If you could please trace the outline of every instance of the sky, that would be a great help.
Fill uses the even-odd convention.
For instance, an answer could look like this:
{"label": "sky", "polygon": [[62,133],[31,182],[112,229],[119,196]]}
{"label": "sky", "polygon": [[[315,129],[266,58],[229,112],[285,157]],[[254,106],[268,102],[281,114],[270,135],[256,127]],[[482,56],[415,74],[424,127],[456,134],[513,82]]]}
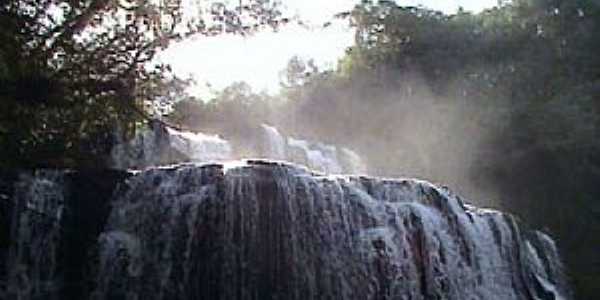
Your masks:
{"label": "sky", "polygon": [[[295,55],[305,59],[313,59],[321,69],[333,69],[346,50],[353,42],[353,32],[344,21],[338,21],[326,28],[319,26],[330,20],[333,15],[341,11],[349,11],[359,0],[281,0],[289,13],[297,15],[315,28],[309,29],[294,25],[286,26],[278,32],[266,31],[258,33],[250,37],[223,35],[215,37],[196,37],[173,45],[159,56],[159,61],[170,64],[177,76],[194,78],[196,84],[189,89],[190,94],[209,99],[213,91],[220,90],[237,81],[245,81],[256,91],[265,91],[274,95],[279,89],[280,73],[286,66],[289,59]],[[407,0],[396,2],[402,5],[420,5],[450,13],[455,12],[460,5],[466,10],[477,12],[496,4],[497,0]]]}

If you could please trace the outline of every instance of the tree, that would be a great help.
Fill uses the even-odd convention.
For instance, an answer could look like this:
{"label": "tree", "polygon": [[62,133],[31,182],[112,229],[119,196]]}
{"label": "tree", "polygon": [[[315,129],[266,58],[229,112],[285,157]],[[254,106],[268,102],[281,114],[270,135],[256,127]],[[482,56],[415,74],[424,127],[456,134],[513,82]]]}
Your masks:
{"label": "tree", "polygon": [[599,268],[593,264],[600,234],[599,188],[600,176],[600,127],[599,100],[600,60],[597,54],[600,38],[600,5],[595,1],[522,0],[506,2],[502,5],[476,14],[460,11],[452,16],[420,7],[401,7],[390,1],[362,1],[353,11],[341,14],[356,28],[355,44],[347,51],[338,72],[312,78],[286,92],[296,127],[316,135],[314,139],[334,139],[341,144],[351,145],[367,158],[371,173],[386,176],[408,175],[423,177],[449,185],[475,201],[488,198],[478,205],[493,206],[514,213],[536,228],[543,228],[556,238],[580,299],[592,299],[598,295]]}
{"label": "tree", "polygon": [[292,88],[301,86],[307,82],[313,74],[320,73],[316,64],[312,58],[306,61],[297,56],[292,56],[294,57],[290,58],[285,69],[280,72],[280,85],[285,88]]}
{"label": "tree", "polygon": [[0,3],[0,97],[3,107],[0,111],[0,141],[3,166],[46,165],[102,165],[102,160],[94,159],[108,153],[115,126],[120,126],[128,135],[134,131],[137,123],[145,118],[144,102],[166,98],[165,87],[176,89],[180,82],[170,74],[168,66],[160,65],[149,67],[156,53],[174,42],[194,34],[211,35],[226,33],[249,34],[264,27],[276,27],[287,21],[279,12],[277,4],[270,1],[252,0],[239,7],[216,2],[197,2],[197,14],[187,14],[190,8],[182,7],[181,0],[82,0],[72,1],[40,0],[13,0]]}

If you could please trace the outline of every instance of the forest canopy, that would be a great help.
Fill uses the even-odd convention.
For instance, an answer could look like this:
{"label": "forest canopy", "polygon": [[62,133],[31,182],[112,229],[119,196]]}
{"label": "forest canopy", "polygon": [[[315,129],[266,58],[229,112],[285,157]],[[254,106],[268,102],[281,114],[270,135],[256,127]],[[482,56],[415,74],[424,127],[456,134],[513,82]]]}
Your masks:
{"label": "forest canopy", "polygon": [[170,120],[187,126],[230,136],[266,121],[291,134],[353,147],[366,159],[371,173],[382,176],[416,176],[446,184],[480,205],[496,207],[515,213],[533,226],[544,229],[556,236],[579,299],[592,299],[599,294],[600,266],[597,251],[600,240],[600,113],[600,59],[597,54],[600,44],[600,4],[595,1],[522,0],[509,2],[476,14],[460,10],[456,14],[448,15],[421,7],[398,6],[391,1],[364,1],[352,11],[339,13],[338,17],[347,19],[356,30],[355,43],[340,60],[336,70],[319,70],[312,62],[293,57],[282,76],[282,93],[276,96],[252,92],[242,84],[234,84],[210,101],[189,100],[178,103]]}
{"label": "forest canopy", "polygon": [[280,15],[277,3],[261,0],[245,1],[243,6],[229,6],[217,1],[206,1],[204,6],[183,7],[181,0],[81,0],[77,1],[35,0],[2,1],[0,8],[0,95],[3,108],[0,112],[0,142],[3,146],[0,155],[13,158],[2,162],[3,165],[52,165],[57,166],[102,165],[103,161],[96,159],[106,154],[113,142],[115,128],[119,128],[125,136],[131,136],[137,123],[148,117],[148,101],[151,107],[161,101],[170,101],[173,95],[180,93],[185,81],[174,76],[167,65],[151,64],[157,52],[165,49],[172,43],[193,35],[250,34],[265,27],[274,28],[288,21]]}
{"label": "forest canopy", "polygon": [[175,76],[166,65],[147,67],[158,51],[189,35],[242,34],[287,23],[275,2],[261,0],[245,1],[243,6],[212,5],[193,18],[183,12],[179,1],[161,1],[162,5],[153,5],[146,1],[83,0],[79,1],[3,1],[0,7],[0,153],[2,167],[41,166],[99,167],[115,139],[115,128],[120,128],[124,137],[132,136],[145,119],[152,117],[146,104],[175,101],[174,110],[164,121],[191,129],[236,137],[267,122],[292,135],[353,147],[366,159],[371,173],[383,176],[417,176],[440,182],[484,204],[513,212],[531,225],[549,231],[556,238],[579,299],[595,299],[599,293],[600,263],[598,253],[600,242],[600,68],[600,3],[593,0],[514,0],[476,14],[462,10],[450,15],[422,7],[399,6],[392,1],[363,1],[350,11],[337,14],[355,28],[355,41],[333,70],[320,70],[313,62],[294,57],[282,74],[282,91],[275,96],[257,92],[244,83],[235,83],[208,100],[183,93],[186,81]]}

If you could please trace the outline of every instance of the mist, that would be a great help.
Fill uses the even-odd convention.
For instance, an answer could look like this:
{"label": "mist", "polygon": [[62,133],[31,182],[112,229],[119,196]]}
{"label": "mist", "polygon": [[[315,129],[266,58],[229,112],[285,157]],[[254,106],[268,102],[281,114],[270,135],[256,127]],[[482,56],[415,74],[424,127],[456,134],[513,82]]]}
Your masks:
{"label": "mist", "polygon": [[[539,228],[555,237],[565,259],[578,295],[594,295],[599,271],[590,261],[598,258],[589,243],[598,244],[598,208],[599,150],[597,90],[597,72],[590,66],[598,62],[593,56],[594,22],[582,17],[581,11],[564,4],[559,15],[546,15],[541,19],[531,10],[540,9],[521,4],[471,15],[467,13],[446,16],[413,8],[397,8],[398,18],[382,19],[365,17],[358,27],[356,44],[348,49],[335,70],[321,70],[298,58],[292,59],[283,73],[281,94],[273,95],[258,93],[241,83],[233,85],[206,103],[191,101],[181,103],[170,118],[173,122],[186,124],[198,131],[209,130],[228,139],[251,142],[261,123],[273,125],[286,135],[350,148],[359,154],[367,166],[367,173],[372,176],[421,178],[450,188],[468,203],[510,212],[527,225]],[[368,16],[380,13],[376,8],[368,7],[355,13]],[[574,233],[572,228],[588,228]],[[566,18],[560,23],[552,18]]]}
{"label": "mist", "polygon": [[[500,207],[501,196],[493,185],[486,182],[481,175],[482,162],[492,159],[490,152],[503,128],[506,108],[499,107],[493,99],[478,102],[468,101],[467,96],[448,95],[453,91],[463,94],[475,92],[457,84],[443,94],[434,92],[419,72],[413,72],[385,76],[394,80],[384,80],[367,77],[355,79],[344,85],[348,88],[343,89],[336,86],[319,85],[296,87],[276,96],[253,94],[245,84],[234,85],[228,90],[223,91],[220,98],[206,104],[194,102],[180,103],[181,107],[186,106],[186,113],[176,112],[172,117],[173,122],[183,124],[191,130],[218,134],[236,143],[240,158],[249,155],[248,149],[260,130],[260,124],[271,124],[287,135],[351,148],[359,154],[366,163],[369,175],[385,177],[412,177],[424,179],[447,186],[473,203],[481,206]],[[214,117],[197,114],[188,106],[195,106],[200,110],[210,111]],[[302,89],[302,94],[298,98],[297,89]]]}
{"label": "mist", "polygon": [[[137,275],[144,273],[160,281],[175,279],[166,292],[177,291],[184,285],[193,292],[202,281],[212,293],[211,273],[189,277],[155,276],[154,258],[165,257],[175,266],[215,266],[226,280],[235,269],[215,258],[229,256],[243,271],[238,278],[263,274],[248,281],[271,298],[284,296],[263,283],[263,278],[283,279],[282,287],[305,266],[305,252],[317,268],[304,274],[310,290],[324,282],[322,273],[345,277],[342,261],[332,256],[335,267],[324,273],[317,269],[339,244],[337,239],[320,240],[323,236],[342,237],[344,241],[360,241],[372,255],[365,255],[349,244],[342,247],[362,284],[362,271],[372,267],[373,289],[415,282],[422,287],[440,284],[436,291],[411,298],[429,298],[449,291],[443,280],[457,282],[439,270],[458,276],[457,292],[466,281],[489,292],[478,275],[492,268],[491,287],[501,277],[524,298],[554,294],[563,276],[537,277],[544,268],[560,275],[563,260],[577,299],[597,299],[600,292],[600,184],[600,3],[588,0],[568,1],[524,0],[498,1],[498,6],[439,11],[421,6],[402,6],[395,1],[344,1],[344,6],[308,6],[294,15],[281,1],[200,1],[207,9],[190,9],[190,1],[133,1],[125,6],[109,1],[14,0],[0,6],[0,155],[1,245],[0,298],[40,297],[38,287],[52,294],[74,289],[84,292],[80,280],[95,281],[88,271],[105,258],[125,277],[115,277],[109,268],[102,277],[118,285],[126,297],[131,283],[148,282]],[[120,243],[133,251],[150,245],[149,265],[134,269],[120,256],[89,259],[102,235],[119,227],[128,235],[109,235],[108,252],[121,253]],[[180,245],[195,245],[185,253],[202,253],[214,238],[223,240],[223,251],[199,260],[180,259]],[[246,246],[272,249],[253,267],[237,257]],[[223,79],[201,92],[190,88],[193,78],[176,70]],[[120,209],[156,202],[164,203],[121,220]],[[403,250],[413,253],[414,272],[397,276],[386,271],[403,269],[396,262],[410,262]],[[259,51],[254,53],[233,44],[261,37]],[[200,45],[218,38],[232,41],[209,51]],[[265,160],[250,160],[228,167],[225,160],[257,157]],[[453,259],[442,252],[462,257],[461,268],[446,263]],[[158,238],[152,229],[141,235],[139,227],[167,231]],[[344,284],[331,283],[326,289],[333,295]],[[275,71],[291,53],[297,53],[280,72]],[[489,264],[471,263],[480,252]],[[337,218],[331,218],[332,206],[343,207]],[[301,17],[315,13],[320,20],[309,22]],[[282,245],[302,245],[284,254]],[[141,292],[161,296],[146,285]],[[548,250],[549,259],[532,248]],[[237,236],[237,243],[233,248],[227,238]],[[226,62],[210,68],[203,62]],[[380,180],[401,177],[425,180]],[[475,244],[485,245],[478,252],[470,248]],[[178,53],[185,44],[195,49]],[[435,261],[424,259],[426,253],[436,256]],[[508,272],[496,266],[505,261]],[[282,231],[281,224],[298,230]],[[465,203],[496,210],[480,210]],[[228,292],[230,282],[225,281],[222,290]],[[175,251],[166,257],[161,248]],[[186,210],[178,203],[195,205]],[[258,223],[248,223],[250,213]],[[154,249],[155,242],[169,244]],[[380,188],[373,192],[368,181]],[[528,282],[515,285],[513,278]],[[346,172],[350,176],[326,176]],[[210,218],[197,219],[205,211]],[[299,266],[289,270],[291,260]],[[323,38],[306,38],[314,33]]]}

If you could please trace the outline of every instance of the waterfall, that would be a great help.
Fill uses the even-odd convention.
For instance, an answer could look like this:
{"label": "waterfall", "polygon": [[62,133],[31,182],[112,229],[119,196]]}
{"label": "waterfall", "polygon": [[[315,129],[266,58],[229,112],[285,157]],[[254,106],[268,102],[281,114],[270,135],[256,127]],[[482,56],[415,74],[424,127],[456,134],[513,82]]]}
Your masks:
{"label": "waterfall", "polygon": [[266,136],[267,152],[268,157],[272,159],[286,159],[286,146],[284,137],[282,136],[276,128],[265,124],[261,124],[261,128],[262,128]]}
{"label": "waterfall", "polygon": [[122,170],[131,169],[141,169],[149,167],[186,162],[203,162],[228,160],[233,158],[232,148],[229,142],[221,138],[217,135],[210,135],[198,132],[181,131],[170,128],[156,122],[147,129],[142,130],[130,141],[118,143],[113,149],[111,155],[113,168]]}
{"label": "waterfall", "polygon": [[364,174],[367,172],[367,168],[361,157],[357,153],[350,149],[346,148],[341,148],[340,161],[342,165],[344,170],[352,170],[351,174]]}
{"label": "waterfall", "polygon": [[133,169],[141,169],[156,166],[186,162],[202,163],[254,157],[286,161],[307,166],[314,170],[334,174],[362,174],[366,172],[366,168],[359,155],[350,149],[318,142],[304,140],[281,134],[277,128],[264,124],[260,125],[260,132],[255,135],[257,140],[255,149],[245,149],[243,156],[235,148],[237,141],[224,139],[217,135],[211,135],[199,132],[181,131],[166,127],[157,122],[148,129],[142,130],[130,141],[118,143],[112,150],[112,167],[120,170]]}
{"label": "waterfall", "polygon": [[291,152],[297,155],[290,160],[295,161],[297,160],[303,163],[307,166],[313,169],[329,173],[338,174],[342,172],[342,169],[337,158],[337,150],[334,146],[324,145],[319,143],[311,146],[307,141],[291,138],[288,138],[288,144],[291,149],[294,149]]}
{"label": "waterfall", "polygon": [[[0,195],[17,205],[2,209],[11,211],[10,246],[0,251],[1,257],[9,257],[2,274],[8,284],[0,293],[4,299],[384,299],[570,299],[556,247],[552,239],[543,233],[528,229],[509,214],[472,207],[447,189],[414,179],[381,179],[362,176],[329,176],[292,165],[261,160],[252,160],[224,164],[184,165],[150,169],[136,173],[86,174],[42,171],[12,179],[0,178]],[[78,265],[57,250],[71,248],[86,254]],[[91,245],[66,243],[68,236],[86,237]],[[74,208],[95,195],[98,200],[84,207]],[[44,225],[49,220],[60,220],[61,227]],[[98,182],[113,178],[99,193]],[[44,218],[32,220],[33,211],[41,212]],[[95,183],[85,188],[87,194],[81,194],[84,183]],[[78,222],[66,222],[65,218],[79,217]],[[81,232],[82,225],[95,229]]]}
{"label": "waterfall", "polygon": [[313,142],[289,136],[287,138],[283,135],[274,127],[263,124],[261,126],[266,135],[267,151],[262,156],[266,158],[283,160],[299,164],[304,165],[314,170],[332,174],[340,174],[344,173],[361,174],[366,172],[366,168],[358,154],[351,150],[346,148],[340,148],[320,142]]}
{"label": "waterfall", "polygon": [[232,149],[230,143],[222,139],[217,135],[209,135],[197,132],[179,131],[173,129],[167,128],[172,147],[187,156],[191,162],[197,162],[220,161],[230,159],[232,158]]}
{"label": "waterfall", "polygon": [[[65,199],[64,174],[56,171],[39,171],[32,174],[23,174],[14,186],[14,201],[11,209],[2,215],[10,216],[10,227],[8,233],[10,239],[8,251],[2,255],[6,260],[4,273],[6,277],[6,288],[4,293],[0,292],[0,296],[4,294],[10,295],[15,299],[31,299],[35,298],[60,299],[56,297],[45,297],[49,295],[56,295],[58,288],[56,282],[61,280],[58,271],[59,244],[57,242],[61,237],[61,231],[60,224],[64,210]],[[4,300],[10,297],[0,297]]]}

